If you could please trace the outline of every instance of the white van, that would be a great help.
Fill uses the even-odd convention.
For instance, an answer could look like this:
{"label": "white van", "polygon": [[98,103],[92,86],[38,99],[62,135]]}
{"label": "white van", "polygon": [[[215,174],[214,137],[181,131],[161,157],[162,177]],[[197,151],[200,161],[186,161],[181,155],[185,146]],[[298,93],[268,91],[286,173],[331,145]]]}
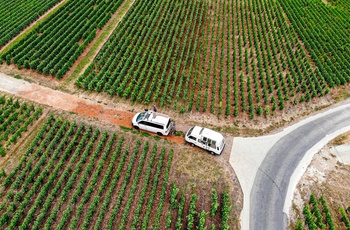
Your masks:
{"label": "white van", "polygon": [[132,121],[133,128],[145,130],[151,132],[157,133],[159,135],[172,135],[175,131],[175,122],[171,120],[169,116],[159,113],[152,111],[144,111],[146,112],[141,112],[136,114],[133,118]]}
{"label": "white van", "polygon": [[195,145],[208,151],[212,154],[216,154],[220,155],[222,152],[225,146],[225,140],[222,134],[212,130],[198,126],[193,126],[195,127],[190,128],[186,134],[185,137],[186,142],[190,143],[192,146],[196,146]]}

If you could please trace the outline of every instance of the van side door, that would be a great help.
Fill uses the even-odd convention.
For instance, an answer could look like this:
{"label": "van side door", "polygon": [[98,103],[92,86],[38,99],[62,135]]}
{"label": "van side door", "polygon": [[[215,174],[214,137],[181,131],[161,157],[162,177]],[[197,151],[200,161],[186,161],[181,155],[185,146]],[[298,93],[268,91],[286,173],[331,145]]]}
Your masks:
{"label": "van side door", "polygon": [[200,141],[201,145],[200,147],[201,147],[206,150],[208,150],[208,145],[207,144],[208,138],[204,137],[202,137]]}
{"label": "van side door", "polygon": [[148,130],[148,122],[146,121],[141,121],[137,124],[139,124],[139,128],[143,130]]}

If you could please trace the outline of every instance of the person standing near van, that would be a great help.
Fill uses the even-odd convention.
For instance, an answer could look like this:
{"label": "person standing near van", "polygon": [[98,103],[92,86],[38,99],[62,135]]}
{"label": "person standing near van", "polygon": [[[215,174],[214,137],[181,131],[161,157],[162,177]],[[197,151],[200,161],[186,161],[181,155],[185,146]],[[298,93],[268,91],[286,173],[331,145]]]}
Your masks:
{"label": "person standing near van", "polygon": [[153,108],[154,112],[157,112],[157,109],[155,104],[153,104]]}

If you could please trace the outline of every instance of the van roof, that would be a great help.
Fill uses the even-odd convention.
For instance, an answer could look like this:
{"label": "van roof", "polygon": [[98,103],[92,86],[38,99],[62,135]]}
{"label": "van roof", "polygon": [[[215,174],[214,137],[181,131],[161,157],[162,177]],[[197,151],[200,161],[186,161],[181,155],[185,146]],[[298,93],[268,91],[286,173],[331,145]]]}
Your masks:
{"label": "van roof", "polygon": [[220,141],[220,140],[224,139],[223,135],[220,133],[207,128],[204,128],[199,126],[195,126],[192,131],[192,135],[193,134],[206,137],[211,139],[214,140]]}
{"label": "van roof", "polygon": [[145,115],[144,120],[150,121],[156,123],[163,124],[163,125],[167,124],[170,118],[170,117],[164,114],[159,113],[152,111],[147,111]]}

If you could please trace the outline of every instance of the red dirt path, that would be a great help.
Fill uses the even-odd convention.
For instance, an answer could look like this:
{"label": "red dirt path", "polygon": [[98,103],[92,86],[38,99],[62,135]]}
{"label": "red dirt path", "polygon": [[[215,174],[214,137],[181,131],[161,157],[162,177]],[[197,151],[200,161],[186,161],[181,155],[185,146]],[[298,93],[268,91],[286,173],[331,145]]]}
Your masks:
{"label": "red dirt path", "polygon": [[[116,125],[132,128],[131,121],[134,113],[127,111],[120,110],[109,107],[105,105],[98,104],[92,101],[83,99],[78,97],[78,96],[55,90],[35,84],[25,83],[19,87],[19,90],[12,91],[11,93],[25,98],[36,102],[42,104],[50,106],[54,108],[76,113],[82,115],[94,118],[101,120],[110,122]],[[181,144],[184,143],[183,137],[175,136],[167,136],[161,138],[167,138],[169,141]]]}

